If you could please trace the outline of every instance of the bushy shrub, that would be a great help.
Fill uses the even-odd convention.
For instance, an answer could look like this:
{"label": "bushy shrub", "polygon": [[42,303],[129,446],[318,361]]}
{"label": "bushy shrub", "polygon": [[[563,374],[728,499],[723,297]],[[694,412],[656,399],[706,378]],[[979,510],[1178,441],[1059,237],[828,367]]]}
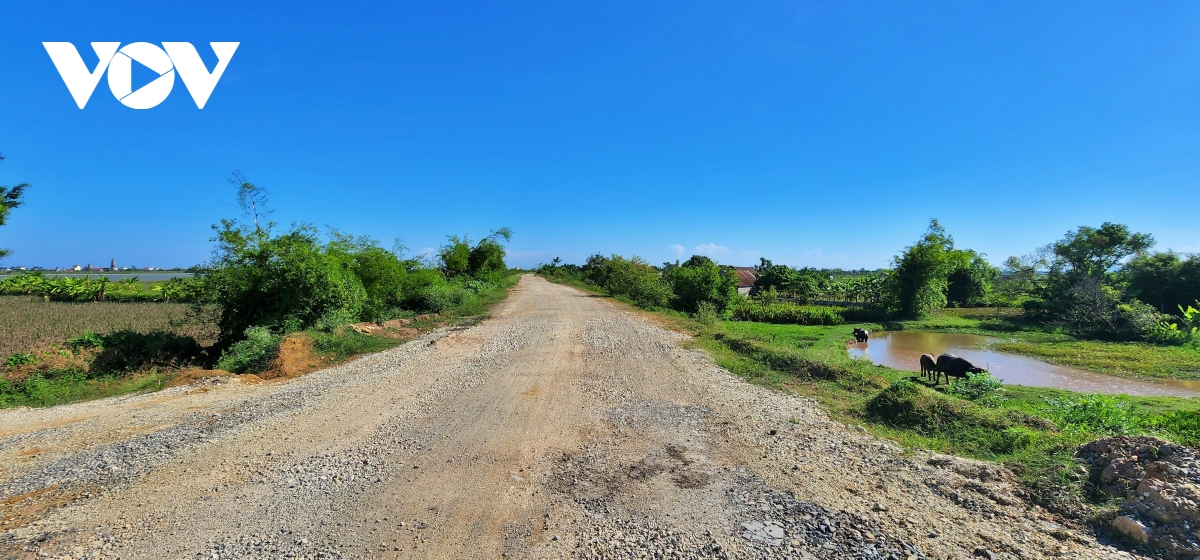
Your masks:
{"label": "bushy shrub", "polygon": [[1200,310],[1190,305],[1185,309],[1181,304],[1179,308],[1181,319],[1165,318],[1149,328],[1145,334],[1145,339],[1153,343],[1175,345],[1189,344],[1200,347]]}
{"label": "bushy shrub", "polygon": [[998,425],[989,417],[981,413],[980,409],[967,401],[950,397],[909,381],[901,381],[882,390],[867,403],[866,410],[868,415],[877,421],[892,426],[913,429],[924,435],[939,436],[945,430],[956,425],[983,425],[1002,430],[1008,425]]}
{"label": "bushy shrub", "polygon": [[999,432],[992,448],[993,452],[1008,454],[1015,453],[1031,447],[1038,442],[1042,435],[1037,431],[1021,426],[1011,426]]}
{"label": "bushy shrub", "polygon": [[264,327],[282,333],[310,328],[322,318],[339,312],[348,317],[359,317],[367,297],[362,281],[355,275],[352,262],[347,262],[342,252],[326,251],[318,241],[315,229],[299,225],[284,235],[272,236],[269,231],[238,226],[224,221],[225,228],[218,230],[218,252],[203,277],[205,299],[220,307],[218,347],[225,348],[239,339],[248,327]]}
{"label": "bushy shrub", "polygon": [[427,312],[440,313],[454,309],[464,304],[470,298],[478,298],[473,293],[456,284],[450,283],[440,283],[429,286],[422,291],[420,309]]}
{"label": "bushy shrub", "polygon": [[264,371],[278,354],[282,337],[274,334],[265,327],[248,327],[243,334],[243,339],[230,346],[222,355],[217,364],[218,368],[234,373],[258,373]]}
{"label": "bushy shrub", "polygon": [[89,331],[73,337],[67,340],[66,345],[73,351],[77,352],[84,349],[99,348],[104,348],[104,338],[96,332]]}
{"label": "bushy shrub", "polygon": [[627,259],[614,254],[605,264],[605,283],[602,287],[614,296],[625,296],[637,304],[647,308],[666,307],[670,301],[671,295],[670,287],[662,283],[659,271],[637,256]]}
{"label": "bushy shrub", "polygon": [[723,269],[707,257],[695,256],[679,266],[672,267],[665,272],[663,280],[669,285],[674,296],[674,305],[676,309],[689,313],[695,313],[702,302],[712,303],[718,311],[724,311],[737,296],[737,277],[731,270]]}
{"label": "bushy shrub", "polygon": [[699,303],[695,315],[697,322],[706,327],[711,326],[716,323],[719,318],[719,312],[715,304],[711,302],[705,301]]}
{"label": "bushy shrub", "polygon": [[100,351],[95,357],[89,369],[92,373],[118,373],[129,372],[152,366],[176,366],[192,362],[201,356],[202,348],[194,338],[163,331],[144,333],[131,330],[120,330],[101,336]]}
{"label": "bushy shrub", "polygon": [[1087,431],[1108,434],[1127,434],[1138,422],[1133,405],[1126,397],[1091,394],[1050,399],[1046,399],[1048,416],[1062,429],[1079,429]]}
{"label": "bushy shrub", "polygon": [[19,352],[11,355],[6,359],[5,364],[8,367],[17,367],[29,364],[34,363],[36,359],[34,355],[30,353],[25,353]]}
{"label": "bushy shrub", "polygon": [[1002,381],[996,378],[991,374],[987,372],[982,372],[975,374],[970,374],[964,379],[957,380],[950,386],[949,393],[974,401],[978,401],[994,394],[1003,385]]}

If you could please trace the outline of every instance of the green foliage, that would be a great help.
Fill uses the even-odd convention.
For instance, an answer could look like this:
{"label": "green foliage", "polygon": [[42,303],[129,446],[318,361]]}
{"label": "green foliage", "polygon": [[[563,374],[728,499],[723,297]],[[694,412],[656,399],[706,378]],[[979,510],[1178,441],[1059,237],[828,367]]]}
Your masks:
{"label": "green foliage", "polygon": [[[262,229],[259,220],[260,216],[266,218],[272,211],[267,209],[268,199],[268,193],[266,189],[250,183],[242,172],[235,170],[228,181],[237,189],[237,197],[239,206],[247,217],[251,219],[255,229]],[[271,226],[267,225],[267,230]]]}
{"label": "green foliage", "polygon": [[[1190,305],[1186,309],[1182,306],[1178,306],[1181,316],[1181,320],[1169,320],[1165,318],[1146,329],[1146,339],[1151,342],[1159,344],[1176,345],[1189,344],[1195,346],[1200,346],[1200,311]],[[1199,300],[1196,305],[1200,305]]]}
{"label": "green foliage", "polygon": [[1061,429],[1085,431],[1102,435],[1130,434],[1139,421],[1134,413],[1134,407],[1127,397],[1090,394],[1046,399],[1046,413]]}
{"label": "green foliage", "polygon": [[84,349],[92,349],[94,348],[103,349],[104,345],[104,338],[96,332],[89,331],[73,337],[66,341],[66,346],[73,351],[77,352]]}
{"label": "green foliage", "polygon": [[285,234],[273,236],[269,229],[247,228],[226,220],[217,231],[218,250],[202,276],[204,300],[220,307],[218,347],[225,348],[240,338],[249,327],[265,327],[277,333],[291,332],[312,327],[323,319],[335,318],[352,320],[361,314],[367,297],[362,281],[354,274],[354,263],[340,245],[334,250],[328,250],[319,243],[316,230],[308,226],[296,226]]}
{"label": "green foliage", "polygon": [[40,272],[24,272],[0,280],[0,294],[11,295],[33,295],[49,301],[76,302],[105,301],[160,301],[193,302],[198,300],[200,282],[192,278],[174,278],[155,286],[151,293],[143,293],[141,284],[135,277],[113,283],[107,276],[85,277],[47,276]]}
{"label": "green foliage", "polygon": [[723,269],[707,257],[695,256],[680,266],[670,268],[664,275],[664,281],[669,284],[675,297],[674,308],[689,313],[695,313],[700,303],[705,302],[711,303],[720,312],[724,312],[737,296],[737,278],[731,269]]}
{"label": "green foliage", "polygon": [[447,244],[440,249],[438,254],[442,269],[447,278],[467,277],[484,280],[506,275],[507,266],[504,260],[506,252],[500,240],[511,241],[511,231],[507,228],[500,228],[487,236],[472,247],[468,237],[449,236]]}
{"label": "green foliage", "polygon": [[242,339],[230,346],[221,356],[217,363],[217,368],[234,373],[256,373],[264,371],[277,356],[282,338],[272,333],[269,328],[253,326],[247,328],[243,334]]}
{"label": "green foliage", "polygon": [[460,238],[456,236],[448,236],[448,243],[439,249],[438,256],[441,264],[441,268],[446,277],[451,278],[470,274],[470,258],[471,248],[468,237]]}
{"label": "green foliage", "polygon": [[698,304],[695,316],[698,323],[705,327],[710,327],[716,323],[720,317],[720,313],[714,303],[707,301],[703,301]]}
{"label": "green foliage", "polygon": [[1196,254],[1183,256],[1169,251],[1150,255],[1144,254],[1136,256],[1123,267],[1119,276],[1127,284],[1127,296],[1139,299],[1161,312],[1172,313],[1182,304],[1194,301],[1200,301],[1200,255]]}
{"label": "green foliage", "polygon": [[886,318],[886,311],[870,308],[850,308],[846,307],[802,305],[784,301],[767,304],[753,300],[738,300],[732,307],[732,318],[739,321],[750,321],[780,324],[809,325],[839,325],[853,321],[877,321]]}
{"label": "green foliage", "polygon": [[[0,186],[0,226],[5,225],[9,214],[11,210],[21,206],[23,202],[22,198],[25,190],[30,186],[27,182],[10,187],[4,186]],[[12,253],[6,249],[0,248],[0,260]],[[3,161],[3,156],[0,156],[0,161]]]}
{"label": "green foliage", "polygon": [[342,329],[336,332],[310,331],[306,333],[313,341],[313,349],[330,359],[336,361],[343,360],[357,355],[385,350],[397,346],[400,342],[389,338],[366,335],[350,329]]}
{"label": "green foliage", "polygon": [[150,367],[174,367],[189,364],[201,357],[203,349],[194,338],[163,331],[155,331],[144,333],[131,330],[119,330],[100,337],[99,344],[94,347],[102,349],[94,358],[89,367],[89,372],[118,373],[128,373]]}
{"label": "green foliage", "polygon": [[984,304],[991,289],[993,283],[999,276],[999,270],[989,264],[983,256],[971,250],[949,251],[947,256],[950,262],[949,267],[950,271],[947,276],[946,293],[947,304],[951,307],[976,307]]}
{"label": "green foliage", "polygon": [[765,305],[752,301],[744,300],[736,303],[732,310],[732,318],[741,321],[750,321],[783,324],[808,325],[839,325],[846,322],[842,314],[845,308],[826,306],[807,306],[786,302],[777,302],[773,304]]}
{"label": "green foliage", "polygon": [[[891,385],[878,393],[866,403],[866,412],[869,417],[879,422],[892,426],[913,429],[925,435],[935,436],[957,424],[969,423],[977,425],[984,424],[988,420],[977,407],[966,401],[944,395],[917,383],[902,381]],[[1007,425],[991,426],[1006,429]]]}
{"label": "green foliage", "polygon": [[916,317],[946,305],[947,276],[950,271],[949,253],[953,250],[953,241],[936,220],[931,220],[929,228],[922,238],[916,243],[906,248],[894,259],[894,270],[890,278],[890,290],[901,313],[907,316]]}
{"label": "green foliage", "polygon": [[[383,321],[393,318],[404,305],[405,289],[408,284],[408,269],[416,263],[402,261],[396,254],[380,247],[371,239],[364,237],[356,238],[336,232],[332,232],[333,239],[327,246],[327,252],[335,256],[339,262],[350,263],[352,272],[362,284],[365,295],[361,313],[362,320],[371,321]],[[349,321],[354,322],[358,317],[349,317]]]}
{"label": "green foliage", "polygon": [[169,379],[164,375],[154,372],[143,375],[128,377],[109,375],[98,377],[91,377],[81,372],[74,371],[56,372],[51,375],[33,375],[19,382],[13,382],[0,378],[0,408],[19,406],[45,407],[82,400],[102,398],[109,396],[149,390],[157,390],[165,387]]}
{"label": "green foliage", "polygon": [[1125,258],[1144,252],[1154,245],[1154,238],[1148,234],[1131,232],[1126,225],[1105,222],[1098,228],[1083,226],[1067,233],[1063,239],[1053,244],[1053,252],[1060,262],[1057,268],[1067,275],[1078,276],[1103,277]]}
{"label": "green foliage", "polygon": [[34,363],[35,359],[34,355],[30,353],[17,352],[12,354],[6,359],[5,364],[8,367],[16,367]]}
{"label": "green foliage", "polygon": [[630,259],[614,255],[603,264],[605,283],[601,286],[612,295],[626,297],[638,305],[649,308],[661,308],[669,305],[672,294],[669,286],[660,281],[660,272],[636,255]]}
{"label": "green foliage", "polygon": [[469,304],[471,298],[477,298],[476,294],[457,284],[447,283],[441,283],[426,287],[421,293],[420,310],[432,313],[441,313]]}
{"label": "green foliage", "polygon": [[982,372],[975,374],[969,374],[967,378],[956,380],[950,387],[949,392],[954,395],[973,401],[978,401],[985,400],[989,397],[995,395],[996,391],[1000,389],[1002,385],[1002,381],[996,378],[991,374],[987,372]]}

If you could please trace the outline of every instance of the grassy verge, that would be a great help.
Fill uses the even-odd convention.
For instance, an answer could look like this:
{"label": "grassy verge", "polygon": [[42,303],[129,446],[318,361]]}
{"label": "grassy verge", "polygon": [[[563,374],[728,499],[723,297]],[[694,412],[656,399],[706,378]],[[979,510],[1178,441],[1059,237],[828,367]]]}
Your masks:
{"label": "grassy verge", "polygon": [[111,374],[94,377],[81,372],[74,372],[48,376],[38,375],[24,379],[19,383],[14,383],[0,378],[0,409],[18,406],[42,407],[146,391],[153,391],[168,387],[173,377],[169,372],[149,371],[128,375]]}
{"label": "grassy verge", "polygon": [[1152,435],[1194,447],[1200,444],[1200,399],[1085,395],[1060,390],[1008,385],[973,400],[948,393],[944,385],[934,389],[918,375],[850,359],[845,352],[846,327],[795,326],[725,322],[706,329],[694,328],[694,344],[708,351],[721,366],[752,382],[816,399],[837,419],[859,425],[905,446],[1003,463],[1034,491],[1043,504],[1064,513],[1081,517],[1098,504],[1089,503],[1084,477],[1072,458],[1076,447],[1087,442],[1110,435]]}
{"label": "grassy verge", "polygon": [[[1086,395],[1062,390],[1008,385],[970,397],[948,392],[945,386],[932,387],[916,373],[901,371],[850,358],[844,349],[848,331],[855,326],[876,329],[879,325],[803,326],[721,321],[706,325],[678,313],[646,312],[660,324],[694,335],[691,344],[708,352],[719,365],[750,382],[817,400],[834,419],[859,426],[911,449],[923,449],[1001,463],[1013,471],[1041,504],[1070,517],[1085,518],[1115,506],[1087,488],[1087,475],[1073,459],[1078,446],[1098,438],[1116,435],[1153,435],[1192,447],[1200,446],[1200,398]],[[926,328],[990,334],[1004,332],[979,326],[986,321],[1008,322],[1005,318],[946,316],[905,323],[900,328]],[[1054,337],[1053,333],[1030,332],[1026,343],[1033,344],[1037,337]]]}

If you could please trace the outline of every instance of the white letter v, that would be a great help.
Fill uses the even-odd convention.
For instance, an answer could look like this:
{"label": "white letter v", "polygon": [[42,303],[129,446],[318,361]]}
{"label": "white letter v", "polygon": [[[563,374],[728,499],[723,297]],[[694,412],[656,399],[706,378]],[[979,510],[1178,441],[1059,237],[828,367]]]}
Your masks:
{"label": "white letter v", "polygon": [[178,73],[199,109],[203,109],[217,83],[223,74],[240,42],[209,42],[217,58],[217,63],[213,71],[209,73],[194,46],[186,42],[163,42],[162,44]]}
{"label": "white letter v", "polygon": [[104,72],[120,46],[120,42],[92,42],[91,46],[99,59],[95,70],[89,71],[74,45],[68,42],[43,42],[44,47],[47,51],[72,96],[80,109],[84,108]]}

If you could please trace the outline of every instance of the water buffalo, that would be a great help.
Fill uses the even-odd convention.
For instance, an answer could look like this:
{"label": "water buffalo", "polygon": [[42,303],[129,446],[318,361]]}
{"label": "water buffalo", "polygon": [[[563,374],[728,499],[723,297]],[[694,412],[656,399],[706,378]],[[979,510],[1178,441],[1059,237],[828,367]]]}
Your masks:
{"label": "water buffalo", "polygon": [[853,329],[853,333],[856,342],[866,342],[869,337],[869,331],[864,329],[858,328]]}
{"label": "water buffalo", "polygon": [[981,373],[985,370],[974,365],[966,359],[950,354],[941,354],[937,359],[935,373],[935,386],[937,383],[937,377],[939,373],[945,375],[947,384],[951,383],[948,379],[952,376],[956,378],[965,378],[972,373]]}
{"label": "water buffalo", "polygon": [[936,358],[931,354],[924,354],[920,357],[921,375],[928,379],[937,374],[936,363]]}

